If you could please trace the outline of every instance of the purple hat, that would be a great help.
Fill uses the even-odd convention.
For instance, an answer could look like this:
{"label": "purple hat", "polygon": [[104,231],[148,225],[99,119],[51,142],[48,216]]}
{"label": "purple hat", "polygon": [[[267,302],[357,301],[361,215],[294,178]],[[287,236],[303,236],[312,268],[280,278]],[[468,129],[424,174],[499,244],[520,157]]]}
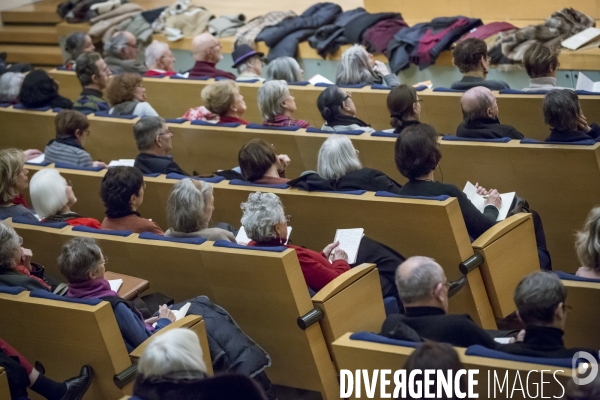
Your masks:
{"label": "purple hat", "polygon": [[236,68],[242,63],[247,60],[251,57],[257,55],[262,58],[264,57],[264,53],[255,51],[253,48],[246,44],[241,44],[243,45],[238,46],[233,50],[232,54],[232,58],[234,63],[232,67]]}

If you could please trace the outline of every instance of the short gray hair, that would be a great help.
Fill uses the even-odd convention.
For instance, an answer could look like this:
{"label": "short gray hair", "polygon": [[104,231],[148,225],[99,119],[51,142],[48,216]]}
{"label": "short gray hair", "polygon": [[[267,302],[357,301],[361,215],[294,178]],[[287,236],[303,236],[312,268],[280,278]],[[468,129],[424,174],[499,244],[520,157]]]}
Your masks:
{"label": "short gray hair", "polygon": [[257,242],[266,242],[276,237],[275,226],[286,221],[283,206],[278,196],[272,193],[266,193],[256,192],[249,194],[248,201],[241,204],[241,208],[243,211],[241,222],[248,237]]}
{"label": "short gray hair", "polygon": [[0,102],[12,103],[18,101],[18,98],[25,75],[26,74],[21,73],[11,72],[5,72],[0,78]]}
{"label": "short gray hair", "polygon": [[554,319],[554,313],[559,304],[565,302],[567,293],[566,289],[559,278],[554,273],[540,272],[535,272],[522,279],[515,289],[514,296],[514,301],[516,305],[519,316],[525,324],[546,323],[552,323]]}
{"label": "short gray hair", "polygon": [[19,241],[19,237],[13,228],[4,222],[0,222],[0,271],[12,270],[14,268],[15,260],[14,262],[16,252],[20,249]]}
{"label": "short gray hair", "polygon": [[332,135],[324,142],[319,151],[317,169],[319,175],[323,178],[329,180],[335,180],[340,178],[351,172],[358,170],[362,168],[355,149],[350,139],[344,135]]}
{"label": "short gray hair", "polygon": [[600,207],[595,207],[589,213],[582,231],[577,232],[575,245],[578,258],[581,265],[596,271],[600,271]]}
{"label": "short gray hair", "polygon": [[286,81],[282,80],[266,81],[258,90],[258,107],[264,119],[268,120],[284,113],[284,110],[282,104],[286,99],[290,93]]}
{"label": "short gray hair", "polygon": [[109,55],[117,58],[121,58],[121,51],[127,44],[127,38],[123,32],[120,32],[106,42],[104,46],[104,51],[105,57]]}
{"label": "short gray hair", "polygon": [[492,107],[494,101],[494,97],[492,93],[487,91],[481,91],[477,89],[480,87],[475,87],[470,89],[465,92],[461,98],[468,94],[466,93],[472,90],[471,94],[475,96],[476,102],[475,101],[476,106],[472,108],[465,109],[462,100],[461,103],[461,107],[463,115],[463,120],[466,122],[472,121],[481,118],[487,117],[487,110]]}
{"label": "short gray hair", "polygon": [[166,123],[164,118],[156,116],[143,116],[134,124],[133,129],[134,136],[138,150],[141,151],[145,151],[151,149],[157,137],[160,133]]}
{"label": "short gray hair", "polygon": [[414,268],[409,276],[402,276],[400,273],[400,266],[396,269],[395,280],[401,301],[405,304],[409,304],[414,302],[431,296],[436,285],[445,281],[445,276],[443,271],[439,264],[433,259],[426,257],[417,256],[408,258],[403,264],[409,262],[419,262],[418,267]]}
{"label": "short gray hair", "polygon": [[302,80],[299,63],[294,58],[290,57],[279,57],[268,64],[266,71],[266,81],[275,80],[283,80],[287,82],[298,82]]}
{"label": "short gray hair", "polygon": [[545,95],[543,103],[544,122],[557,131],[562,131],[577,130],[577,125],[578,117],[581,111],[578,95],[572,90],[568,89],[562,90],[552,90]]}
{"label": "short gray hair", "polygon": [[68,201],[66,193],[67,183],[57,170],[53,168],[45,168],[34,174],[30,181],[30,195],[33,206],[38,216],[43,219],[56,214],[67,205]]}
{"label": "short gray hair", "polygon": [[191,330],[183,328],[176,328],[155,337],[153,337],[141,356],[137,365],[138,372],[145,378],[165,376],[170,373],[182,371],[196,371],[207,372],[206,366],[202,358],[203,354],[197,334]]}
{"label": "short gray hair", "polygon": [[169,50],[169,46],[167,43],[156,41],[158,40],[153,40],[151,44],[146,48],[145,53],[145,61],[148,68],[152,68],[156,64],[157,60],[161,58],[165,51]]}
{"label": "short gray hair", "polygon": [[336,72],[336,85],[350,85],[364,83],[372,83],[376,77],[375,73],[369,63],[368,53],[366,51],[361,45],[356,44],[344,52],[339,63],[338,64]]}
{"label": "short gray hair", "polygon": [[75,32],[70,34],[67,38],[65,42],[65,50],[70,56],[72,60],[75,60],[78,56],[82,54],[85,44],[87,34],[84,32]]}
{"label": "short gray hair", "polygon": [[213,194],[213,188],[209,183],[196,181],[201,187],[200,191],[191,178],[186,178],[176,183],[172,189],[167,202],[167,217],[170,228],[177,232],[189,233],[198,231],[208,227],[209,221],[205,219],[205,211],[210,198]]}
{"label": "short gray hair", "polygon": [[61,253],[58,259],[58,264],[60,272],[67,280],[70,284],[86,282],[90,279],[89,274],[97,271],[99,263],[102,261],[102,253],[100,248],[96,243],[95,239],[86,237],[75,237],[62,246]]}

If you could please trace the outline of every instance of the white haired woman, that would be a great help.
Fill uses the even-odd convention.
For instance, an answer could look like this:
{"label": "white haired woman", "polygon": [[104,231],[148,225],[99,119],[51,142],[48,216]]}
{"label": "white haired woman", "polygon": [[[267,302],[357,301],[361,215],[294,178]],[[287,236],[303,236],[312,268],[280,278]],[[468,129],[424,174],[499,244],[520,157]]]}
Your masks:
{"label": "white haired woman", "polygon": [[344,51],[336,72],[336,85],[343,85],[368,84],[378,83],[390,87],[394,87],[400,85],[398,77],[389,71],[384,63],[374,60],[372,55],[361,46],[357,44]]}
{"label": "white haired woman", "polygon": [[2,74],[0,78],[0,103],[18,104],[18,98],[25,75],[26,74],[14,72],[7,72]]}
{"label": "white haired woman", "polygon": [[250,123],[242,118],[247,107],[243,97],[240,93],[239,88],[235,81],[227,80],[222,80],[208,85],[201,91],[201,96],[207,109],[211,112],[219,116],[219,120],[216,124],[231,123],[240,123],[244,126]]}
{"label": "white haired woman", "polygon": [[65,222],[72,226],[82,225],[97,229],[101,228],[100,222],[93,218],[85,218],[70,210],[77,201],[77,199],[73,191],[72,183],[64,179],[56,169],[47,168],[39,171],[32,177],[29,190],[32,204],[42,222]]}
{"label": "white haired woman", "polygon": [[176,183],[172,189],[167,202],[167,218],[170,228],[165,232],[165,236],[180,238],[198,237],[205,238],[212,241],[226,240],[236,244],[236,239],[232,232],[218,227],[208,228],[214,209],[214,199],[212,186],[208,183],[196,180],[190,178],[186,178]]}
{"label": "white haired woman", "polygon": [[268,64],[266,71],[266,81],[277,80],[283,80],[287,82],[301,82],[304,78],[303,74],[304,72],[300,67],[297,61],[291,57],[279,57]]}
{"label": "white haired woman", "polygon": [[0,220],[12,217],[23,217],[35,222],[39,221],[27,206],[23,199],[22,195],[29,186],[28,175],[29,171],[25,168],[25,154],[19,149],[8,149],[0,150]]}
{"label": "white haired woman", "polygon": [[600,279],[600,207],[595,207],[588,215],[583,230],[577,232],[575,246],[578,258],[581,266],[576,273],[577,276],[594,279]]}
{"label": "white haired woman", "polygon": [[289,185],[308,190],[332,190],[336,191],[351,190],[385,191],[398,194],[402,186],[382,172],[374,169],[363,167],[359,159],[359,153],[354,147],[350,139],[344,135],[332,135],[321,146],[318,157],[317,172],[306,174],[290,182]]}
{"label": "white haired woman", "polygon": [[175,57],[173,55],[167,43],[161,42],[155,40],[145,49],[145,62],[148,69],[145,73],[145,77],[154,77],[162,75],[171,76],[177,74],[174,70]]}
{"label": "white haired woman", "polygon": [[299,126],[302,128],[307,128],[311,126],[306,120],[297,120],[292,118],[293,114],[297,110],[295,99],[289,89],[285,80],[272,80],[264,83],[258,90],[258,106],[264,119],[263,125],[284,127],[293,126]]}

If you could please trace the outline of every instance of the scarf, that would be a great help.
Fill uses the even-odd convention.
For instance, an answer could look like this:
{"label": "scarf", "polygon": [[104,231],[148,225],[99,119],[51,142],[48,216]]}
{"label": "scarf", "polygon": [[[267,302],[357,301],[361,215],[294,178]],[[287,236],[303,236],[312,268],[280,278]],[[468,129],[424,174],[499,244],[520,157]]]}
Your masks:
{"label": "scarf", "polygon": [[23,265],[19,265],[14,268],[15,272],[16,271],[31,278],[36,280],[44,286],[49,290],[51,289],[51,286],[47,284],[44,280],[36,276],[31,274],[29,270]]}
{"label": "scarf", "polygon": [[68,288],[67,297],[86,299],[93,299],[111,296],[119,296],[118,293],[111,290],[109,282],[105,279],[91,279],[84,282],[76,283],[69,283]]}
{"label": "scarf", "polygon": [[344,126],[354,125],[358,125],[362,127],[369,127],[369,125],[363,121],[355,117],[341,114],[335,114],[331,120],[327,121],[327,125],[333,128],[335,126],[341,125]]}
{"label": "scarf", "polygon": [[116,116],[127,115],[133,115],[134,110],[138,103],[141,103],[137,100],[131,100],[133,101],[128,101],[115,105],[112,110],[112,115]]}

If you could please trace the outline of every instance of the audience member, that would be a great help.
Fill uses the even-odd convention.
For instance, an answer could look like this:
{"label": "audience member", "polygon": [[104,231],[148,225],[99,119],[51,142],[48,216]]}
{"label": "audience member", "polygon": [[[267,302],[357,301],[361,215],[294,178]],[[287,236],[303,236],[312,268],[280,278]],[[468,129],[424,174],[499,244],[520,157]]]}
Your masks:
{"label": "audience member", "polygon": [[342,90],[336,86],[330,86],[321,92],[317,100],[317,106],[325,122],[321,128],[323,130],[335,132],[342,132],[352,130],[358,130],[368,132],[375,131],[368,124],[356,117],[356,107],[353,101],[351,92]]}
{"label": "audience member", "polygon": [[27,387],[47,400],[62,400],[81,399],[88,389],[92,380],[92,368],[88,365],[81,366],[80,375],[66,380],[62,382],[52,380],[32,366],[30,362],[15,349],[2,339],[0,339],[0,367],[4,368],[8,382],[8,389],[12,399],[28,399]]}
{"label": "audience member", "polygon": [[192,53],[195,63],[193,67],[189,72],[189,78],[206,76],[213,78],[222,77],[234,80],[237,78],[232,73],[217,69],[216,65],[222,59],[221,44],[218,39],[209,33],[203,33],[193,38],[192,43]]}
{"label": "audience member", "polygon": [[19,101],[24,107],[31,108],[40,108],[47,107],[54,108],[71,109],[74,104],[68,99],[59,95],[58,91],[59,89],[58,83],[44,70],[39,69],[29,72],[24,78],[19,96]]}
{"label": "audience member", "polygon": [[91,53],[84,53],[77,58],[76,75],[83,89],[79,97],[73,104],[74,109],[80,111],[85,111],[89,110],[94,112],[99,111],[108,111],[110,107],[103,97],[103,91],[108,85],[111,74],[110,70],[103,59],[98,53],[93,52]]}
{"label": "audience member", "polygon": [[286,154],[277,155],[272,145],[261,139],[253,139],[241,148],[238,154],[238,163],[240,167],[243,178],[249,182],[261,184],[280,184],[290,182],[286,177],[285,171],[291,160]]}
{"label": "audience member", "polygon": [[33,206],[41,222],[65,222],[72,226],[77,226],[82,225],[97,229],[101,228],[100,222],[93,218],[85,218],[70,210],[77,201],[71,182],[64,179],[56,169],[50,168],[39,170],[32,178],[30,184],[30,195]]}
{"label": "audience member", "polygon": [[372,84],[381,84],[388,87],[394,87],[400,85],[400,81],[396,75],[390,72],[385,64],[379,61],[374,60],[372,54],[368,53],[361,45],[356,44],[348,49],[343,53],[340,61],[338,64],[336,72],[336,85],[343,85]]}
{"label": "audience member", "polygon": [[146,116],[158,116],[158,114],[146,100],[146,91],[143,85],[142,79],[139,75],[128,73],[123,73],[122,75],[116,76],[112,79],[108,86],[106,94],[108,101],[112,107],[108,112],[112,115],[133,115],[141,117]]}
{"label": "audience member", "polygon": [[54,117],[56,137],[48,143],[45,149],[45,161],[53,163],[64,163],[81,167],[107,167],[105,163],[92,161],[92,157],[83,147],[90,133],[89,126],[89,122],[86,116],[79,111],[71,110],[63,110]]}
{"label": "audience member", "polygon": [[297,61],[291,57],[279,57],[269,63],[266,70],[266,81],[277,80],[282,80],[289,83],[294,82],[301,82],[304,78],[303,74],[304,72],[300,67]]}
{"label": "audience member", "polygon": [[155,223],[150,220],[142,218],[137,210],[143,202],[145,185],[142,172],[135,167],[117,166],[109,168],[102,180],[101,185],[101,197],[105,207],[105,212],[106,216],[101,224],[102,229],[113,230],[129,230],[136,233],[147,232],[163,235],[162,229]]}
{"label": "audience member", "polygon": [[244,97],[240,94],[238,85],[234,81],[228,80],[221,80],[208,85],[201,91],[201,96],[206,107],[210,112],[219,115],[219,120],[218,124],[229,123],[239,123],[245,125],[249,124],[242,117],[247,107],[244,101]]}
{"label": "audience member", "polygon": [[523,92],[542,91],[547,91],[566,88],[556,86],[557,82],[556,75],[559,65],[558,56],[560,53],[560,47],[551,48],[540,42],[536,42],[529,47],[523,56],[523,61],[526,71],[530,78],[529,87],[521,89]]}
{"label": "audience member", "polygon": [[165,232],[165,236],[170,237],[184,238],[195,237],[205,238],[212,241],[225,240],[236,243],[235,236],[229,231],[218,227],[208,228],[214,209],[214,199],[212,186],[208,183],[187,178],[176,183],[172,189],[167,202],[167,218],[170,228]]}
{"label": "audience member", "polygon": [[79,56],[85,53],[95,52],[95,47],[90,36],[84,32],[74,32],[69,35],[66,40],[65,45],[65,52],[69,54],[69,58],[64,65],[67,69],[72,70],[76,69],[76,61]]}
{"label": "audience member", "polygon": [[600,374],[596,374],[596,376],[590,383],[583,385],[579,385],[572,379],[566,384],[565,393],[563,400],[600,400]]}
{"label": "audience member", "polygon": [[480,327],[466,314],[454,315],[448,314],[448,293],[451,285],[446,278],[443,268],[431,258],[418,256],[409,258],[398,267],[395,277],[396,286],[405,310],[405,315],[399,314],[393,314],[388,316],[383,324],[381,335],[387,337],[402,340],[418,341],[424,339],[448,343],[454,346],[465,347],[478,344],[490,348],[495,348],[496,344],[490,335]]}
{"label": "audience member", "polygon": [[523,278],[516,288],[514,294],[514,300],[519,318],[525,325],[525,335],[523,341],[518,341],[514,343],[498,346],[499,350],[512,354],[524,356],[550,358],[571,358],[579,351],[585,351],[593,355],[596,360],[599,352],[582,348],[565,348],[562,337],[566,323],[566,319],[569,307],[566,303],[567,291],[559,278],[554,274],[543,272],[535,272]]}
{"label": "audience member", "polygon": [[391,90],[387,97],[387,106],[391,119],[390,123],[394,133],[400,134],[406,127],[420,123],[420,118],[422,106],[422,99],[419,98],[416,91],[412,86],[402,85],[390,89]]}
{"label": "audience member", "polygon": [[289,183],[291,186],[298,187],[305,190],[336,191],[356,190],[383,191],[400,194],[401,185],[396,182],[383,173],[377,170],[363,167],[358,157],[359,153],[354,147],[350,139],[344,135],[332,135],[321,146],[318,157],[317,173],[312,172],[306,173]]}
{"label": "audience member", "polygon": [[600,207],[595,207],[589,213],[583,229],[576,234],[575,246],[578,258],[581,266],[575,275],[587,278],[596,279],[600,279]]}
{"label": "audience member", "polygon": [[176,173],[189,176],[189,174],[181,169],[173,160],[173,157],[169,153],[172,148],[172,143],[173,135],[163,118],[156,116],[147,116],[139,119],[133,127],[133,132],[137,147],[140,152],[135,160],[134,167],[138,168],[144,174],[160,173],[161,174]]}
{"label": "audience member", "polygon": [[463,115],[463,120],[457,128],[456,134],[458,137],[488,139],[502,138],[507,137],[514,139],[522,139],[525,137],[513,127],[509,125],[501,124],[498,118],[499,110],[497,102],[492,92],[487,88],[482,86],[478,86],[468,90],[462,95],[460,103]]}
{"label": "audience member", "polygon": [[293,126],[299,126],[303,129],[311,126],[306,120],[297,120],[292,118],[293,114],[297,110],[295,99],[289,90],[287,83],[283,80],[266,81],[258,90],[258,107],[264,119],[263,125],[284,127]]}
{"label": "audience member", "polygon": [[264,53],[255,51],[253,48],[246,44],[242,44],[234,48],[232,55],[233,63],[232,68],[237,68],[237,70],[239,75],[236,81],[246,81],[255,80],[264,81],[264,78],[261,77],[263,68],[263,61]]}
{"label": "audience member", "polygon": [[469,38],[456,45],[453,51],[453,61],[463,75],[462,79],[453,83],[451,88],[458,90],[466,90],[478,86],[484,86],[491,90],[511,89],[505,81],[485,80],[489,71],[491,58],[488,55],[486,43],[483,40],[475,38]]}
{"label": "audience member", "polygon": [[547,93],[543,102],[543,110],[545,123],[550,126],[551,130],[550,135],[544,140],[548,142],[576,142],[584,140],[600,141],[600,127],[594,122],[590,127],[580,107],[578,95],[572,90],[555,90]]}
{"label": "audience member", "polygon": [[23,201],[17,201],[15,200],[27,190],[29,184],[27,176],[29,172],[25,167],[25,154],[20,150],[12,148],[8,149],[0,150],[0,220],[13,217],[23,217],[28,219],[33,222],[38,222],[38,220],[32,212],[28,209]]}
{"label": "audience member", "polygon": [[136,60],[138,52],[137,41],[135,36],[126,30],[121,32],[115,32],[109,41],[105,43],[104,48],[105,61],[113,75],[119,75],[125,73],[132,73],[142,75],[146,72],[147,67]]}
{"label": "audience member", "polygon": [[6,72],[0,76],[0,103],[17,104],[19,95],[25,75],[26,74],[21,73],[11,72]]}
{"label": "audience member", "polygon": [[167,43],[161,42],[155,40],[145,49],[145,62],[148,69],[145,73],[145,76],[152,77],[164,75],[169,76],[175,75],[174,67],[175,59]]}

